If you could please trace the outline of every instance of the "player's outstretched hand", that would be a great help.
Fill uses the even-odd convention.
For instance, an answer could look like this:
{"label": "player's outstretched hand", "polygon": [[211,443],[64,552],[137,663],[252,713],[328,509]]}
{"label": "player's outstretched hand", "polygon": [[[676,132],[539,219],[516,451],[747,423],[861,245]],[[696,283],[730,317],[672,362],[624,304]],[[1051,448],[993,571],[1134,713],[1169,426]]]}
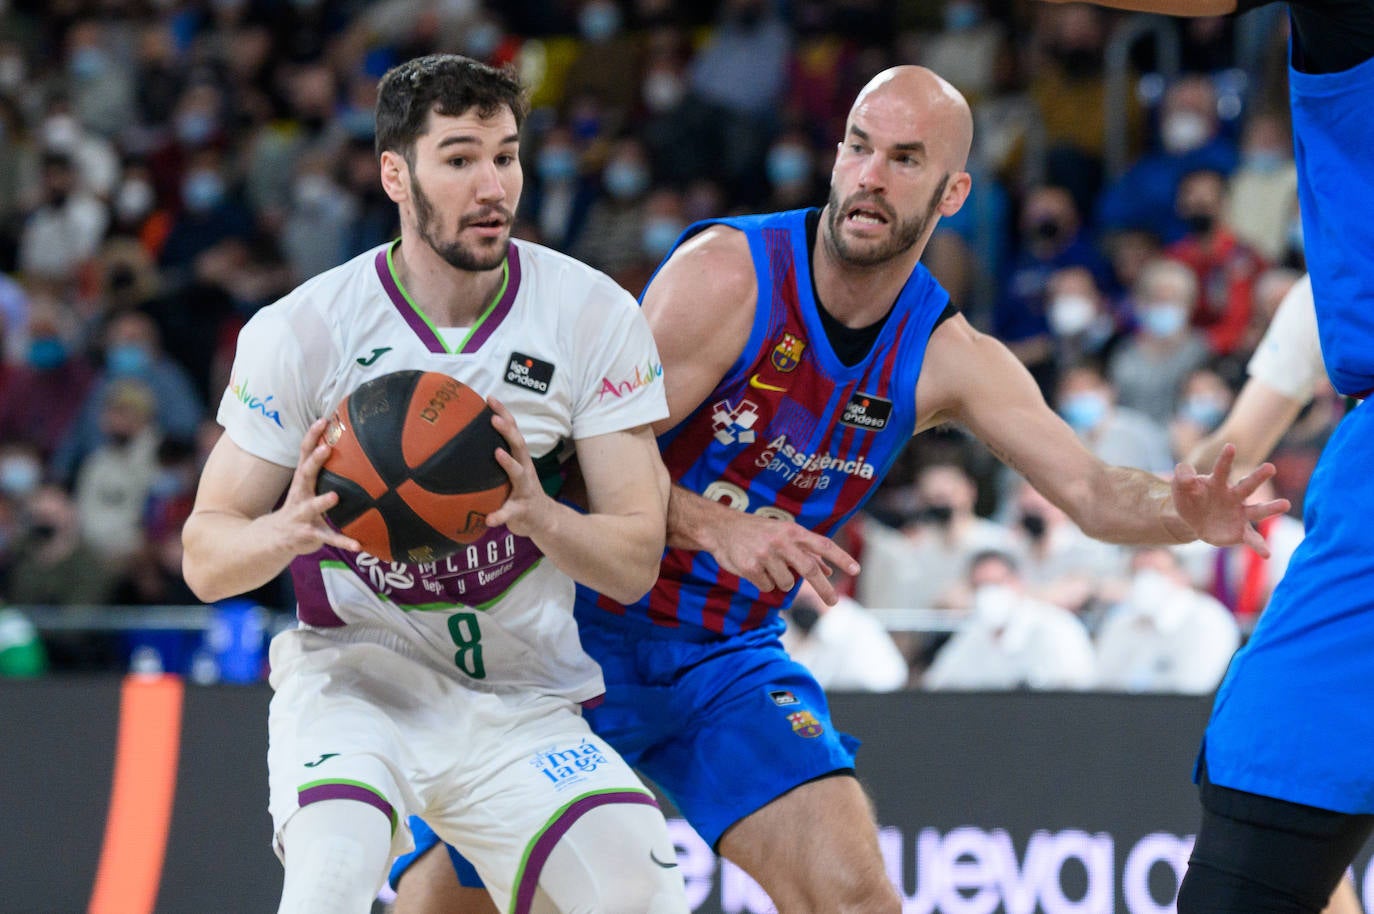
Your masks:
{"label": "player's outstretched hand", "polygon": [[1191,527],[1197,538],[1219,547],[1244,543],[1263,557],[1269,557],[1269,550],[1254,524],[1267,517],[1287,511],[1290,506],[1289,500],[1281,498],[1263,502],[1251,503],[1246,502],[1263,483],[1273,477],[1276,471],[1272,464],[1266,462],[1231,486],[1228,481],[1236,451],[1234,445],[1226,444],[1219,454],[1210,474],[1200,476],[1190,464],[1178,464],[1172,483],[1173,498],[1178,515]]}
{"label": "player's outstretched hand", "polygon": [[273,519],[279,526],[289,549],[296,555],[312,553],[325,544],[353,552],[361,550],[360,543],[330,526],[325,519],[325,513],[338,502],[338,495],[334,492],[315,494],[320,470],[331,452],[331,447],[322,439],[328,420],[323,417],[312,424],[301,442],[298,463],[283,503],[273,514]]}
{"label": "player's outstretched hand", "polygon": [[838,595],[828,577],[836,566],[851,575],[858,574],[859,563],[829,538],[813,532],[791,521],[724,509],[724,522],[715,525],[708,550],[724,570],[747,580],[762,592],[791,590],[799,577],[809,582],[828,606],[838,603]]}
{"label": "player's outstretched hand", "polygon": [[511,532],[521,536],[531,536],[539,529],[543,519],[554,502],[544,491],[525,441],[513,414],[496,397],[488,397],[487,402],[493,413],[492,425],[506,440],[508,448],[495,450],[496,460],[509,476],[512,491],[499,509],[486,517],[487,527],[506,526]]}

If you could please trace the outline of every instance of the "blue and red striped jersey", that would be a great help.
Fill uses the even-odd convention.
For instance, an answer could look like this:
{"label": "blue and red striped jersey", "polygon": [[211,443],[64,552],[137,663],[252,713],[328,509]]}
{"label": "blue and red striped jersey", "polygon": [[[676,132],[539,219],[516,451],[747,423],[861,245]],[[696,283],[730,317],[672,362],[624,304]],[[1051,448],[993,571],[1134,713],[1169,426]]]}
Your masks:
{"label": "blue and red striped jersey", "polygon": [[[929,336],[949,302],[947,294],[924,267],[917,264],[865,359],[845,366],[830,346],[813,292],[806,218],[815,210],[796,211],[705,221],[687,228],[678,244],[712,224],[727,225],[746,233],[757,277],[758,295],[752,331],[741,355],[700,407],[659,438],[663,459],[675,483],[742,511],[788,519],[827,536],[839,528],[870,496],[916,430],[915,391]],[[722,570],[709,553],[669,547],[665,550],[657,583],[646,597],[628,607],[579,586],[579,612],[588,612],[591,604],[612,615],[646,620],[665,629],[702,629],[725,636],[760,627],[796,593],[762,592],[747,581]]]}

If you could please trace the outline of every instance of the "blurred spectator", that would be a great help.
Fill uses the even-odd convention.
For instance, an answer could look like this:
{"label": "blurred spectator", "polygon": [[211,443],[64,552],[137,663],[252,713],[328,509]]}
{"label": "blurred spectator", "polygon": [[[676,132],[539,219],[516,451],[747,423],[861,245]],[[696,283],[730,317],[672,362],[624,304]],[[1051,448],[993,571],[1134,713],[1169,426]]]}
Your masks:
{"label": "blurred spectator", "polygon": [[1062,380],[1058,390],[1057,411],[1097,457],[1108,464],[1137,467],[1159,474],[1168,474],[1173,468],[1167,434],[1163,426],[1139,411],[1118,405],[1117,390],[1097,369],[1089,365],[1082,365],[1069,371]]}
{"label": "blurred spectator", "polygon": [[1285,251],[1288,229],[1297,212],[1297,174],[1292,152],[1292,141],[1283,116],[1275,113],[1259,113],[1248,119],[1242,136],[1240,166],[1232,176],[1225,220],[1240,239],[1254,247],[1263,258],[1271,262],[1279,260]]}
{"label": "blurred spectator", "polygon": [[153,173],[147,162],[139,159],[133,159],[125,162],[124,173],[112,200],[112,220],[110,235],[124,236],[137,240],[154,262],[159,257],[172,225],[172,212],[159,202],[153,179]]}
{"label": "blurred spectator", "polygon": [[142,25],[139,36],[136,63],[135,93],[139,120],[143,123],[153,125],[164,124],[171,120],[176,102],[183,88],[184,75],[177,61],[175,43],[171,28],[166,22],[153,20]]}
{"label": "blurred spectator", "polygon": [[913,485],[916,507],[899,531],[867,517],[864,524],[863,569],[857,580],[857,596],[861,605],[880,608],[929,608],[940,604],[950,586],[958,584],[970,558],[983,550],[1013,550],[1014,542],[1009,529],[973,513],[978,490],[965,469],[954,463],[933,463],[919,470]]}
{"label": "blurred spectator", "polygon": [[939,74],[973,101],[979,100],[992,89],[998,56],[1003,42],[1003,27],[996,19],[989,17],[983,0],[946,0],[943,13],[943,30],[930,36],[921,63]]}
{"label": "blurred spectator", "polygon": [[4,259],[0,261],[6,271],[13,268],[15,250],[24,213],[37,203],[36,197],[41,191],[41,155],[39,146],[28,129],[21,111],[13,99],[0,93],[0,244]]}
{"label": "blurred spectator", "polygon": [[105,440],[101,421],[110,388],[121,381],[130,380],[140,382],[154,394],[154,425],[167,435],[188,437],[194,434],[205,409],[187,372],[162,350],[158,329],[151,317],[141,312],[129,312],[113,317],[105,331],[105,367],[83,404],[79,415],[58,448],[53,467],[60,480],[73,479],[79,464]]}
{"label": "blurred spectator", "polygon": [[302,157],[297,175],[291,190],[290,204],[282,234],[282,249],[297,280],[303,281],[342,263],[350,256],[347,245],[351,227],[358,215],[359,203],[334,180],[333,158],[322,154],[313,154]]}
{"label": "blurred spectator", "polygon": [[43,203],[29,216],[21,235],[18,252],[18,267],[27,278],[46,282],[59,287],[72,282],[78,267],[94,255],[105,233],[109,220],[108,208],[96,197],[82,188],[68,152],[47,152],[42,158]]}
{"label": "blurred spectator", "polygon": [[42,456],[37,447],[30,443],[19,439],[0,439],[0,497],[7,499],[7,504],[16,504],[28,498],[43,482],[43,469]]}
{"label": "blurred spectator", "polygon": [[620,271],[638,266],[642,260],[641,245],[644,230],[646,201],[651,184],[650,162],[643,144],[637,138],[625,137],[617,141],[602,173],[602,184],[605,194],[593,203],[585,225],[571,251],[574,257],[613,276]]}
{"label": "blurred spectator", "polygon": [[185,583],[181,573],[181,530],[193,506],[198,469],[195,449],[191,443],[177,439],[165,439],[158,445],[156,472],[151,482],[143,522],[146,541],[131,560],[114,593],[116,602],[140,605],[188,605],[200,602]]}
{"label": "blurred spectator", "polygon": [[1252,307],[1255,280],[1267,265],[1257,251],[1239,239],[1225,220],[1226,178],[1216,171],[1201,170],[1187,174],[1180,183],[1177,200],[1177,214],[1187,226],[1187,234],[1166,249],[1166,255],[1183,263],[1195,271],[1198,287],[1198,301],[1192,315],[1192,325],[1204,331],[1212,351],[1223,356],[1233,353],[1242,340]]}
{"label": "blurred spectator", "polygon": [[1085,267],[1068,267],[1050,274],[1046,286],[1047,305],[1046,319],[1053,338],[1059,375],[1087,359],[1099,364],[1106,359],[1120,338],[1117,321],[1110,308],[1110,303],[1100,291],[1096,276]]}
{"label": "blurred spectator", "polygon": [[1092,645],[1084,625],[1070,611],[1026,597],[1014,560],[1009,554],[993,551],[975,555],[969,563],[968,581],[974,595],[971,615],[940,650],[922,679],[923,688],[934,690],[1078,690],[1090,688],[1096,675]]}
{"label": "blurred spectator", "polygon": [[1115,230],[1105,237],[1103,248],[1108,255],[1111,267],[1111,286],[1114,297],[1113,311],[1119,327],[1124,330],[1134,330],[1136,306],[1135,289],[1144,267],[1158,257],[1163,250],[1158,236],[1146,230]]}
{"label": "blurred spectator", "polygon": [[64,490],[56,486],[43,486],[34,492],[24,504],[25,526],[7,584],[9,601],[16,604],[49,605],[97,605],[107,602],[114,586],[113,576],[94,549],[83,538],[76,506]]}
{"label": "blurred spectator", "polygon": [[1090,538],[1059,509],[1026,481],[1019,480],[1015,491],[1013,522],[1026,590],[1033,597],[1079,613],[1091,605],[1120,591],[1124,586],[1126,555],[1121,547]]}
{"label": "blurred spectator", "polygon": [[781,134],[768,151],[765,161],[765,174],[769,189],[769,196],[763,207],[770,211],[782,211],[814,206],[822,195],[817,189],[815,157],[804,130],[790,129]]}
{"label": "blurred spectator", "polygon": [[396,238],[398,231],[396,205],[387,197],[381,186],[378,161],[370,135],[366,138],[350,138],[344,149],[343,185],[358,203],[358,215],[350,227],[344,243],[347,258]]}
{"label": "blurred spectator", "polygon": [[659,265],[664,260],[687,225],[682,194],[670,189],[661,189],[653,192],[646,201],[640,252],[639,270],[622,271],[616,276],[623,287],[638,295]]}
{"label": "blurred spectator", "polygon": [[123,377],[105,388],[100,415],[100,425],[103,441],[83,462],[77,474],[74,494],[79,513],[82,536],[108,566],[117,569],[123,568],[142,546],[144,509],[157,471],[156,457],[160,436],[154,421],[154,391],[141,381]]}
{"label": "blurred spectator", "polygon": [[1139,411],[1160,423],[1167,423],[1177,407],[1178,391],[1188,374],[1208,363],[1210,350],[1202,335],[1191,327],[1191,316],[1197,305],[1198,286],[1195,274],[1187,266],[1172,260],[1158,259],[1143,268],[1136,286],[1136,312],[1139,328],[1114,353],[1109,364],[1109,373],[1122,405]]}
{"label": "blurred spectator", "polygon": [[95,19],[83,19],[73,23],[66,33],[66,80],[75,115],[84,126],[103,135],[114,135],[133,121],[136,108],[135,71],[117,57],[110,38],[114,26]]}
{"label": "blurred spectator", "polygon": [[1034,189],[1027,198],[1020,220],[1021,246],[1013,261],[1004,293],[994,314],[993,331],[1025,363],[1045,393],[1052,391],[1055,379],[1055,351],[1047,314],[1047,286],[1051,274],[1068,267],[1082,267],[1097,275],[1105,273],[1105,265],[1080,230],[1081,224],[1072,196],[1063,188],[1046,186]]}
{"label": "blurred spectator", "polygon": [[603,102],[607,116],[604,130],[607,135],[617,135],[629,124],[629,114],[637,108],[643,83],[644,47],[640,33],[625,31],[621,7],[613,0],[581,0],[577,13],[578,33],[582,41],[565,75],[565,92],[568,96],[593,95]]}
{"label": "blurred spectator", "polygon": [[248,239],[253,229],[251,214],[231,192],[222,154],[215,148],[205,147],[192,154],[180,190],[183,209],[173,224],[166,243],[161,252],[160,263],[178,280],[186,279],[196,256],[228,238]]}
{"label": "blurred spectator", "polygon": [[[1175,460],[1183,460],[1201,440],[1217,428],[1230,410],[1234,397],[1233,392],[1216,372],[1206,369],[1201,369],[1190,374],[1183,384],[1177,410],[1169,425],[1169,431],[1172,453]],[[1199,471],[1206,472],[1211,468],[1203,467]]]}
{"label": "blurred spectator", "polygon": [[1098,688],[1118,691],[1205,694],[1215,690],[1240,640],[1239,631],[1229,612],[1217,601],[1192,589],[1176,555],[1165,547],[1139,550],[1132,559],[1133,581],[1128,599],[1108,614],[1097,640]]}
{"label": "blurred spectator", "polygon": [[[1233,547],[1223,549],[1211,548],[1205,550],[1206,565],[1202,579],[1211,594],[1236,616],[1237,620],[1249,630],[1266,607],[1274,588],[1283,577],[1293,554],[1304,538],[1305,530],[1302,520],[1288,514],[1279,514],[1255,524],[1270,551],[1270,556],[1265,558],[1249,548]],[[1271,480],[1256,490],[1255,499],[1271,499],[1279,497]]]}
{"label": "blurred spectator", "polygon": [[808,669],[826,691],[851,691],[884,692],[900,690],[906,686],[909,674],[907,663],[891,637],[878,620],[852,599],[842,596],[836,605],[827,607],[810,583],[803,583],[787,613],[787,627],[782,637],[783,644],[792,659]]}
{"label": "blurred spectator", "polygon": [[1255,281],[1254,304],[1247,327],[1238,351],[1248,358],[1256,352],[1267,330],[1279,309],[1280,305],[1297,283],[1304,278],[1304,274],[1286,267],[1270,267]]}
{"label": "blurred spectator", "polygon": [[35,302],[29,329],[29,340],[23,363],[13,366],[0,389],[0,441],[23,441],[36,445],[45,461],[51,458],[74,424],[84,401],[95,382],[96,369],[81,351],[73,351],[74,328],[66,310],[49,300]]}
{"label": "blurred spectator", "polygon": [[1141,158],[1106,190],[1098,200],[1097,220],[1100,228],[1107,230],[1127,228],[1148,230],[1168,242],[1182,237],[1187,228],[1173,211],[1179,184],[1184,175],[1204,168],[1229,175],[1238,164],[1238,153],[1233,142],[1221,134],[1215,89],[1207,77],[1189,76],[1176,81],[1167,91],[1161,108],[1159,129],[1162,148]]}
{"label": "blurred spectator", "polygon": [[565,125],[554,125],[545,136],[526,175],[525,189],[521,201],[522,214],[535,224],[544,243],[559,250],[571,250],[575,245],[597,194],[597,186],[584,172],[582,160],[571,132]]}
{"label": "blurred spectator", "polygon": [[113,191],[120,172],[119,157],[112,143],[100,135],[86,129],[74,115],[69,98],[59,95],[51,101],[39,132],[42,151],[66,158],[70,163],[74,176],[73,189],[106,200]]}

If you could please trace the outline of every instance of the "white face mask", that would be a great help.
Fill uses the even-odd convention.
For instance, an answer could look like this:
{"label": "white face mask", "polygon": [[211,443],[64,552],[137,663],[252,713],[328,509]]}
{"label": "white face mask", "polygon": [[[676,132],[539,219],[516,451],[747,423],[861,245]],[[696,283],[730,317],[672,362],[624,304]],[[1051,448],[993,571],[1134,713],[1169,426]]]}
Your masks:
{"label": "white face mask", "polygon": [[1004,626],[1009,622],[1015,611],[1019,599],[1017,593],[1010,588],[1002,585],[984,585],[976,589],[973,599],[973,614],[991,626]]}
{"label": "white face mask", "polygon": [[1052,301],[1047,314],[1048,323],[1055,336],[1070,337],[1078,335],[1090,327],[1096,315],[1096,306],[1092,299],[1084,295],[1069,293],[1056,296]]}
{"label": "white face mask", "polygon": [[1200,114],[1184,111],[1169,115],[1162,125],[1161,138],[1165,149],[1172,154],[1182,154],[1198,149],[1207,142],[1210,134],[1210,127],[1207,120]]}
{"label": "white face mask", "polygon": [[657,70],[646,75],[642,90],[645,105],[653,112],[658,113],[670,110],[680,102],[685,94],[685,87],[680,76],[668,70]]}

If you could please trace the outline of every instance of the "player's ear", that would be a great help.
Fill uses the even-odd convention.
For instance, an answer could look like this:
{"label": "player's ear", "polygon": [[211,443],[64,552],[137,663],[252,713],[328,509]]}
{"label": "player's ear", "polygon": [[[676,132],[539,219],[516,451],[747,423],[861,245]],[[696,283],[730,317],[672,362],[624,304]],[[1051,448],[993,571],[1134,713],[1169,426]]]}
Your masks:
{"label": "player's ear", "polygon": [[384,150],[380,158],[380,178],[384,191],[392,201],[399,204],[409,198],[409,167],[404,157],[394,150]]}
{"label": "player's ear", "polygon": [[938,210],[942,216],[947,217],[952,216],[959,211],[967,198],[971,188],[971,175],[967,172],[958,172],[951,177],[939,204]]}

